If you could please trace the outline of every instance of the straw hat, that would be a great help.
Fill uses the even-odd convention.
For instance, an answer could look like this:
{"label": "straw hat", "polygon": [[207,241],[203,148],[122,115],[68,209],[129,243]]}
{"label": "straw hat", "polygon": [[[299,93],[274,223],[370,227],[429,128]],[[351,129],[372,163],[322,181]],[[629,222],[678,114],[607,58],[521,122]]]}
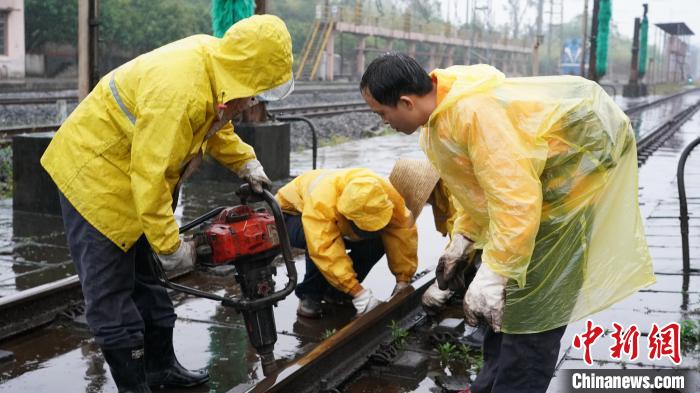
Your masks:
{"label": "straw hat", "polygon": [[415,222],[434,189],[440,177],[429,161],[425,160],[404,158],[400,158],[395,164],[389,176],[390,182],[403,198],[407,207],[411,212]]}

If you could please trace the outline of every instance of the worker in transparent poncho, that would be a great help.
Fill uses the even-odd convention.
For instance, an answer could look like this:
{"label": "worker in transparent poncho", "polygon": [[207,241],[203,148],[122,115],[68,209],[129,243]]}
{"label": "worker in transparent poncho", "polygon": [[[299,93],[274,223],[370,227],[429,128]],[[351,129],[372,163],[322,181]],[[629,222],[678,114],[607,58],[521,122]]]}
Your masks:
{"label": "worker in transparent poncho", "polygon": [[420,145],[463,210],[453,224],[451,241],[437,265],[438,280],[447,285],[471,249],[482,249],[482,263],[464,298],[465,317],[470,324],[487,323],[491,328],[484,343],[485,364],[471,388],[478,392],[544,392],[554,371],[560,340],[566,325],[609,306],[655,281],[638,208],[636,143],[627,117],[596,83],[573,76],[510,78],[489,65],[457,66],[426,72],[414,59],[402,54],[388,53],[372,61],[363,76],[360,89],[369,106],[396,130],[410,135],[422,126]]}

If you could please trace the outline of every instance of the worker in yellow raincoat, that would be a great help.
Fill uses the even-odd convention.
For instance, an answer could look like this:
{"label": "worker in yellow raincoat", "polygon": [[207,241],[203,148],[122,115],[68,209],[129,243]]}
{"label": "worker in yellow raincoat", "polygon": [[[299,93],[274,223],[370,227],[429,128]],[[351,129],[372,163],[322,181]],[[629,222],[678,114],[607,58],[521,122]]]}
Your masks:
{"label": "worker in yellow raincoat", "polygon": [[304,317],[317,318],[322,314],[321,302],[340,303],[351,300],[359,315],[366,313],[380,303],[369,288],[365,288],[360,284],[375,264],[386,254],[390,270],[396,278],[393,294],[406,287],[417,269],[417,231],[402,197],[388,181],[369,170],[360,168],[332,170],[312,170],[299,176],[278,191],[276,198],[285,214],[285,221],[292,246],[306,250],[306,271],[303,281],[297,285],[295,292],[300,300],[297,314]]}
{"label": "worker in yellow raincoat", "polygon": [[411,57],[391,52],[376,59],[368,66],[360,85],[364,99],[373,110],[398,131],[410,134],[423,125],[420,144],[463,211],[455,221],[451,240],[439,262],[438,272],[447,283],[465,254],[474,248],[483,249],[482,262],[465,296],[463,304],[467,321],[473,325],[484,321],[491,327],[484,344],[485,365],[472,386],[475,392],[544,392],[554,371],[560,340],[567,324],[601,310],[655,281],[638,207],[636,146],[629,119],[596,83],[575,76],[508,78],[490,65],[456,66],[428,73]]}
{"label": "worker in yellow raincoat", "polygon": [[81,283],[86,303],[87,322],[109,365],[119,391],[148,392],[150,386],[193,386],[208,381],[207,370],[188,371],[175,358],[172,340],[175,313],[167,292],[158,282],[149,262],[152,249],[166,269],[192,266],[195,254],[192,242],[181,240],[173,214],[180,185],[207,152],[259,191],[269,182],[253,150],[235,134],[230,120],[235,114],[251,106],[260,98],[267,100],[283,98],[293,89],[291,39],[283,21],[275,16],[259,15],[242,20],[231,27],[221,39],[205,35],[188,37],[142,55],[108,73],[64,122],[40,161],[58,187],[68,243]]}

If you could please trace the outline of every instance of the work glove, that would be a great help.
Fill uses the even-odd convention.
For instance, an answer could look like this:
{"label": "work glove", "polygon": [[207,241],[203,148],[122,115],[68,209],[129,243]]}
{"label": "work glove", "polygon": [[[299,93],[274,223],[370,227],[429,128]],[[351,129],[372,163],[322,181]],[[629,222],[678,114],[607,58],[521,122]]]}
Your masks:
{"label": "work glove", "polygon": [[391,295],[392,297],[405,288],[406,288],[410,285],[408,282],[398,281],[395,286],[393,290]]}
{"label": "work glove", "polygon": [[450,283],[456,276],[457,271],[461,271],[460,266],[468,262],[469,258],[469,253],[472,251],[474,242],[460,234],[456,234],[453,238],[441,257],[440,257],[436,271],[436,276],[439,289],[444,290],[450,289]]}
{"label": "work glove", "polygon": [[353,304],[357,311],[357,316],[364,315],[372,309],[381,304],[381,301],[374,297],[370,289],[363,289],[352,300]]}
{"label": "work glove", "polygon": [[158,254],[158,257],[165,271],[169,271],[177,269],[193,268],[196,257],[196,249],[193,241],[187,241],[180,237],[180,244],[177,250],[171,254]]}
{"label": "work glove", "polygon": [[480,321],[484,321],[488,323],[495,332],[500,332],[505,302],[505,296],[506,284],[508,279],[492,271],[486,263],[482,263],[477,272],[465,295],[463,305],[467,323],[472,326],[478,326]]}
{"label": "work glove", "polygon": [[271,182],[265,173],[263,167],[256,158],[245,163],[238,172],[237,175],[246,182],[249,183],[254,192],[259,193],[263,193],[263,187],[270,188]]}
{"label": "work glove", "polygon": [[437,282],[433,282],[429,288],[425,291],[422,297],[422,304],[424,309],[428,314],[433,315],[437,314],[445,305],[450,298],[453,294],[453,291],[449,290],[441,290],[438,285]]}

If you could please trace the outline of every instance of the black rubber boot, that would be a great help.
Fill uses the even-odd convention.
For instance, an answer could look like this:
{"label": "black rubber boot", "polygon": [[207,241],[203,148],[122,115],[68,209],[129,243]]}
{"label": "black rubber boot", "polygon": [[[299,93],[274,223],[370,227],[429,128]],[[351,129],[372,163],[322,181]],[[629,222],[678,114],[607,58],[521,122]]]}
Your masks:
{"label": "black rubber boot", "polygon": [[141,346],[133,347],[113,349],[106,349],[102,348],[103,355],[110,368],[112,376],[118,388],[118,393],[152,393],[146,381],[144,362],[144,348]]}
{"label": "black rubber boot", "polygon": [[173,345],[173,327],[160,327],[147,324],[145,334],[145,353],[146,377],[149,386],[161,388],[170,387],[190,387],[202,384],[209,380],[209,375],[207,369],[193,370],[187,370],[179,363],[175,355]]}

